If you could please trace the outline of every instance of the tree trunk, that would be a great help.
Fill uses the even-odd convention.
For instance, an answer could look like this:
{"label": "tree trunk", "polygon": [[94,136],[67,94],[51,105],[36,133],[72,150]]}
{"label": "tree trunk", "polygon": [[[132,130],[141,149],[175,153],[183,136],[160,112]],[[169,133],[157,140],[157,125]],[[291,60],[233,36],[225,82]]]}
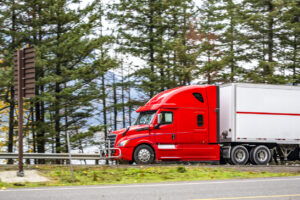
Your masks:
{"label": "tree trunk", "polygon": [[[273,28],[274,20],[272,16],[269,16],[268,22],[268,62],[273,62],[273,33],[274,35],[273,31]],[[269,0],[268,3],[268,7],[269,15],[273,11],[273,7],[272,0]]]}
{"label": "tree trunk", "polygon": [[[9,109],[9,122],[8,139],[8,152],[12,153],[13,151],[13,144],[14,128],[14,118],[15,104],[14,100],[15,96],[14,91],[14,87],[11,87],[10,90],[10,97],[11,99]],[[13,160],[9,158],[7,164],[13,164]]]}
{"label": "tree trunk", "polygon": [[[129,125],[132,125],[132,120],[131,116],[132,110],[131,95],[131,81],[129,77],[130,76],[126,77],[128,78],[128,119]],[[130,74],[130,69],[128,66],[128,75]]]}
{"label": "tree trunk", "polygon": [[[8,140],[8,152],[13,152],[13,145],[14,127],[14,120],[15,102],[15,93],[14,86],[11,86],[10,89],[10,96],[9,117],[9,121]],[[13,0],[12,3],[12,19],[11,17],[12,23],[11,28],[14,33],[16,30],[16,20],[15,5],[15,1]],[[17,47],[15,35],[13,33],[11,37],[12,39],[13,48]],[[9,158],[7,164],[13,164],[13,160]]]}
{"label": "tree trunk", "polygon": [[[38,102],[36,104],[36,110],[37,108],[38,112],[36,112],[36,123],[38,127],[37,130],[37,149],[38,153],[45,153],[45,135],[44,124],[45,120],[44,118],[45,112],[45,108],[44,101],[39,99],[38,98]],[[40,78],[44,77],[44,72],[42,67],[38,67],[40,68],[36,68],[36,80],[37,82]],[[41,27],[39,26],[37,27],[38,31],[38,38],[35,40],[37,40],[35,43],[39,42],[39,44],[42,40],[42,34]],[[42,84],[41,86],[37,86],[36,95],[39,95],[43,93],[44,91],[44,87]],[[37,11],[39,18],[41,15],[41,8],[42,7],[38,6]],[[38,160],[38,163],[41,164],[45,164],[45,160]]]}
{"label": "tree trunk", "polygon": [[234,64],[234,42],[233,37],[234,31],[233,22],[233,18],[234,17],[230,16],[230,32],[231,36],[230,41],[230,71],[231,69],[230,77],[230,81],[233,82],[234,82],[235,67]]}
{"label": "tree trunk", "polygon": [[[54,118],[55,126],[55,130],[56,136],[55,134],[56,153],[60,153],[61,152],[60,145],[61,147],[60,138],[60,131],[61,133],[60,124],[60,107],[59,103],[60,99],[59,94],[61,90],[60,85],[59,83],[56,83],[55,86],[56,99],[54,105],[55,103],[55,113]],[[58,63],[57,68],[57,74],[59,74],[59,69],[60,67]]]}
{"label": "tree trunk", "polygon": [[[67,138],[68,130],[68,106],[66,102],[64,106],[64,107],[65,127],[65,152],[68,153],[69,153],[68,145],[67,140],[68,142]],[[64,83],[64,89],[68,88],[67,87],[66,83]],[[68,160],[67,161],[68,163]]]}
{"label": "tree trunk", "polygon": [[[32,138],[33,152],[36,153],[36,143],[37,145],[36,139],[35,126],[34,111],[34,105],[31,101],[30,111],[31,115],[31,124]],[[34,160],[34,164],[37,164],[37,160],[35,158]]]}
{"label": "tree trunk", "polygon": [[121,70],[122,75],[121,86],[121,93],[122,109],[122,123],[124,129],[126,126],[125,110],[125,100],[124,89],[125,91],[124,82],[124,72],[123,65],[122,63]]}
{"label": "tree trunk", "polygon": [[[55,84],[55,97],[54,108],[55,112],[54,116],[55,140],[55,149],[56,153],[61,153],[61,145],[60,136],[61,130],[60,123],[61,119],[60,112],[60,106],[61,102],[60,95],[61,89],[60,82],[57,81]],[[56,66],[56,70],[55,72],[57,76],[61,76],[61,65],[60,61],[62,56],[61,55],[59,52],[56,55],[57,62]],[[59,23],[57,26],[57,47],[60,40],[61,27]],[[56,160],[56,164],[60,164],[61,163],[60,160]],[[56,50],[59,51],[59,49]]]}
{"label": "tree trunk", "polygon": [[101,87],[102,93],[102,101],[103,111],[103,115],[104,131],[105,136],[104,134],[105,139],[107,136],[107,115],[106,108],[107,110],[106,103],[106,99],[105,84],[105,75],[103,72],[102,79],[102,83]]}
{"label": "tree trunk", "polygon": [[155,72],[154,63],[155,59],[154,58],[154,26],[153,22],[154,14],[154,10],[153,6],[154,0],[150,0],[149,3],[150,15],[148,16],[149,20],[149,39],[150,41],[149,46],[149,50],[150,68],[151,72],[150,77],[150,82],[149,87],[150,85],[150,89],[149,93],[150,97],[153,97],[155,92],[154,86],[155,80],[154,75],[155,77]]}
{"label": "tree trunk", "polygon": [[297,80],[297,63],[296,65],[297,61],[297,36],[296,33],[294,37],[293,50],[293,64],[292,68],[293,72],[293,85],[297,85],[299,82],[299,80]]}
{"label": "tree trunk", "polygon": [[113,105],[114,121],[114,130],[117,130],[117,114],[118,116],[117,103],[118,103],[117,100],[117,91],[115,79],[115,74],[113,74],[113,85],[112,83],[113,89]]}

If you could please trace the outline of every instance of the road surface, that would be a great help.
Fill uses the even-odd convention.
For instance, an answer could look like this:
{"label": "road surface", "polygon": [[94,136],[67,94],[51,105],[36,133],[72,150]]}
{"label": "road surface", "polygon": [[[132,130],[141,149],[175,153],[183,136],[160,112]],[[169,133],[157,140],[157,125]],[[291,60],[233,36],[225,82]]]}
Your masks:
{"label": "road surface", "polygon": [[32,188],[12,189],[0,190],[0,200],[124,200],[195,200],[226,200],[251,199],[292,200],[300,200],[300,176],[296,177],[269,178],[249,179],[224,180],[206,181],[181,182],[167,183],[134,184],[130,185],[110,185],[88,186],[54,187]]}

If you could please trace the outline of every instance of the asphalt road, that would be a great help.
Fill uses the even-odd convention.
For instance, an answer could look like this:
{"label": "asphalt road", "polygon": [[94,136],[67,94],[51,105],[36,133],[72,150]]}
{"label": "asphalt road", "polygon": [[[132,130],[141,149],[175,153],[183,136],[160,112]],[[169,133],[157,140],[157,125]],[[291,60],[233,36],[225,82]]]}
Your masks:
{"label": "asphalt road", "polygon": [[0,200],[116,200],[145,200],[162,200],[166,199],[171,200],[206,200],[210,199],[221,200],[253,199],[292,200],[300,200],[300,176],[296,177],[270,178],[250,179],[228,180],[205,181],[187,182],[161,183],[142,184],[122,185],[110,185],[88,186],[56,187],[32,188],[14,189],[0,190]]}

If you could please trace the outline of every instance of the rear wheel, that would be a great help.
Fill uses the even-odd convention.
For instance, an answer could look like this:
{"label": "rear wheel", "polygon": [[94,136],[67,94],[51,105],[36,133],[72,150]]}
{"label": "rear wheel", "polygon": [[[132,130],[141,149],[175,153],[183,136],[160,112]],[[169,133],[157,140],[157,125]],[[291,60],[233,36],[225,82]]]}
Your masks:
{"label": "rear wheel", "polygon": [[244,165],[248,162],[249,156],[249,154],[247,148],[241,145],[240,145],[233,147],[231,151],[231,159],[230,159],[232,163],[232,164],[237,165]]}
{"label": "rear wheel", "polygon": [[249,160],[251,164],[255,165],[256,164],[253,159],[253,152],[255,148],[254,146],[250,151],[249,156]]}
{"label": "rear wheel", "polygon": [[252,150],[251,149],[251,154],[250,156],[252,161],[257,165],[265,165],[269,163],[271,159],[271,153],[268,147],[264,146],[265,145],[261,145],[256,147]]}
{"label": "rear wheel", "polygon": [[140,145],[135,149],[133,158],[137,165],[138,164],[151,164],[153,163],[155,158],[155,154],[153,150],[150,146],[146,145]]}

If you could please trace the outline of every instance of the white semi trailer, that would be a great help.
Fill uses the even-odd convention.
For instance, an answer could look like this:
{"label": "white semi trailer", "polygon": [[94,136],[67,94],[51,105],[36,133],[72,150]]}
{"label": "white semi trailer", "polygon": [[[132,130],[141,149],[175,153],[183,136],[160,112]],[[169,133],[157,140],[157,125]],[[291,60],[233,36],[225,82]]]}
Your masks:
{"label": "white semi trailer", "polygon": [[279,157],[282,160],[294,160],[299,159],[300,131],[300,87],[290,86],[265,85],[261,84],[235,84],[220,85],[220,125],[219,138],[222,145],[222,157],[229,160],[235,164],[244,164],[249,159],[254,164],[267,164],[273,158]]}

